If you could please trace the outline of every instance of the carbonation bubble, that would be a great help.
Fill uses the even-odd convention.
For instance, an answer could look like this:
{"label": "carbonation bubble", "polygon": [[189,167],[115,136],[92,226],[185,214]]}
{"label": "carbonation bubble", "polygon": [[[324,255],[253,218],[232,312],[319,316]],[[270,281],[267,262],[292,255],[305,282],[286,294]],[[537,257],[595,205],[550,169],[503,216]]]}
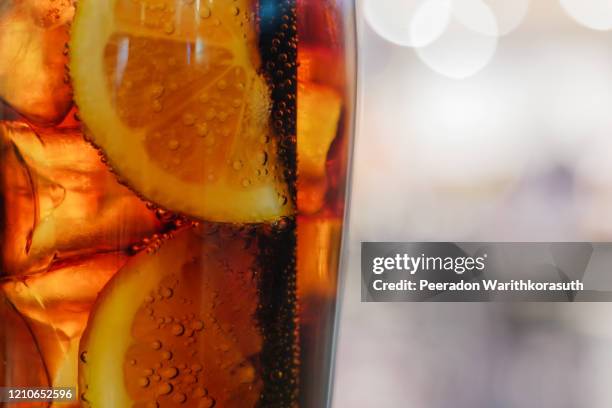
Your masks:
{"label": "carbonation bubble", "polygon": [[161,373],[160,373],[163,378],[170,379],[175,378],[178,374],[179,372],[177,368],[175,367],[169,367],[161,371]]}
{"label": "carbonation bubble", "polygon": [[189,113],[185,113],[182,118],[182,120],[183,124],[187,126],[191,126],[195,123],[195,119],[194,115]]}
{"label": "carbonation bubble", "polygon": [[174,394],[173,400],[178,403],[183,403],[185,402],[187,398],[185,394],[183,393],[179,393],[175,395]]}
{"label": "carbonation bubble", "polygon": [[210,8],[204,5],[200,5],[200,7],[199,16],[204,19],[208,18],[211,16],[211,12]]}
{"label": "carbonation bubble", "polygon": [[199,136],[203,137],[207,135],[208,131],[208,127],[206,123],[201,123],[197,125],[196,126],[196,131],[198,135]]}
{"label": "carbonation bubble", "polygon": [[209,408],[213,407],[215,403],[214,399],[208,396],[204,396],[206,397],[203,397],[198,405],[198,408]]}
{"label": "carbonation bubble", "polygon": [[157,393],[157,395],[166,395],[171,393],[173,389],[173,385],[167,382],[163,382],[158,386],[156,391]]}
{"label": "carbonation bubble", "polygon": [[173,325],[171,331],[173,335],[178,336],[182,335],[183,334],[185,330],[183,325],[179,323]]}

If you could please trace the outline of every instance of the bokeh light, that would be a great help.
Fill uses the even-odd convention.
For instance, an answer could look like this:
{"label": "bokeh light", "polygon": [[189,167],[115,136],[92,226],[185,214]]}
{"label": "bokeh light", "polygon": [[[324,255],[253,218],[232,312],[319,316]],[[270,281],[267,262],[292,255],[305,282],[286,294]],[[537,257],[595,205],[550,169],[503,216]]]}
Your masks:
{"label": "bokeh light", "polygon": [[423,46],[436,39],[445,29],[450,11],[451,0],[363,0],[363,12],[365,19],[378,35],[393,43],[403,46]]}
{"label": "bokeh light", "polygon": [[562,6],[568,15],[582,25],[595,30],[608,30],[612,29],[612,2],[609,0],[560,0]]}
{"label": "bokeh light", "polygon": [[[497,37],[479,33],[470,29],[453,19],[442,36],[433,43],[425,47],[416,48],[417,55],[426,65],[439,74],[456,79],[464,79],[476,74],[487,66],[494,56],[498,41]],[[481,26],[484,30],[496,24],[491,12],[482,14],[483,22]]]}

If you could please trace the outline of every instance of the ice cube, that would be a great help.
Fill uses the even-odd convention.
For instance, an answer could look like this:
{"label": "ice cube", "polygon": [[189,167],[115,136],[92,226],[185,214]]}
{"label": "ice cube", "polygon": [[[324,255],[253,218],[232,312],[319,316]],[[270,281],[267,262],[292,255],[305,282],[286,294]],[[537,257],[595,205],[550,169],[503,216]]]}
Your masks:
{"label": "ice cube", "polygon": [[72,0],[8,0],[0,5],[0,98],[19,113],[29,120],[40,125],[48,125],[60,122],[64,117],[72,105],[72,97],[66,71],[67,57],[65,49],[69,36],[68,25],[74,13]]}
{"label": "ice cube", "polygon": [[68,129],[52,133],[36,134],[24,123],[11,122],[0,124],[0,190],[4,196],[3,220],[4,224],[2,233],[5,238],[1,240],[3,273],[12,274],[30,274],[46,270],[54,262],[63,262],[74,257],[82,257],[126,249],[163,228],[158,219],[134,193],[117,182],[116,178],[101,161],[98,151],[85,141],[78,131]]}
{"label": "ice cube", "polygon": [[87,321],[92,306],[99,292],[109,279],[118,271],[128,258],[125,253],[115,252],[83,258],[78,258],[62,263],[54,264],[53,268],[41,273],[13,280],[6,278],[2,288],[11,302],[25,319],[35,338],[45,363],[51,383],[54,387],[67,386],[73,387],[77,382],[78,343]]}
{"label": "ice cube", "polygon": [[314,213],[322,207],[327,187],[326,172],[326,162],[330,147],[337,133],[342,104],[340,95],[334,89],[311,82],[299,82],[298,87],[297,142],[298,158],[298,205],[300,212],[309,214]]}
{"label": "ice cube", "polygon": [[38,350],[37,345],[29,329],[22,318],[0,290],[0,386],[39,387],[48,385],[47,375],[42,358]]}

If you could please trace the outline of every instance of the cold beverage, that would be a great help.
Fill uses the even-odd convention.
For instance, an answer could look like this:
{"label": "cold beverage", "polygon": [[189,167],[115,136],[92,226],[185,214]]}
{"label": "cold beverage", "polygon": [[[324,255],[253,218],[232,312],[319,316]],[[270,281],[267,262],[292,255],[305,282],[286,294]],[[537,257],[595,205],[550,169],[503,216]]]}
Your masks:
{"label": "cold beverage", "polygon": [[[353,47],[351,4],[342,1],[286,0],[81,0],[76,8],[71,0],[8,0],[0,6],[0,212],[0,361],[0,387],[74,387],[76,399],[61,406],[105,407],[320,407],[328,404],[340,254],[352,117]],[[60,402],[23,401],[10,401],[17,406],[59,406]]]}

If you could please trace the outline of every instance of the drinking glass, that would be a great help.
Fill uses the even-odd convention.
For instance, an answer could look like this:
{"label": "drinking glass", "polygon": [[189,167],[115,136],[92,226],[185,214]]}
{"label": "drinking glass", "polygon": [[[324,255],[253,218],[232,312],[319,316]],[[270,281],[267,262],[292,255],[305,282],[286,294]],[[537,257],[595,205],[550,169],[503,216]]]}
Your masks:
{"label": "drinking glass", "polygon": [[10,401],[24,406],[145,407],[329,407],[339,267],[354,112],[355,63],[354,3],[346,0],[82,0],[75,6],[73,0],[6,0],[0,3],[0,346],[0,387],[72,389],[75,397],[69,402],[23,398]]}

